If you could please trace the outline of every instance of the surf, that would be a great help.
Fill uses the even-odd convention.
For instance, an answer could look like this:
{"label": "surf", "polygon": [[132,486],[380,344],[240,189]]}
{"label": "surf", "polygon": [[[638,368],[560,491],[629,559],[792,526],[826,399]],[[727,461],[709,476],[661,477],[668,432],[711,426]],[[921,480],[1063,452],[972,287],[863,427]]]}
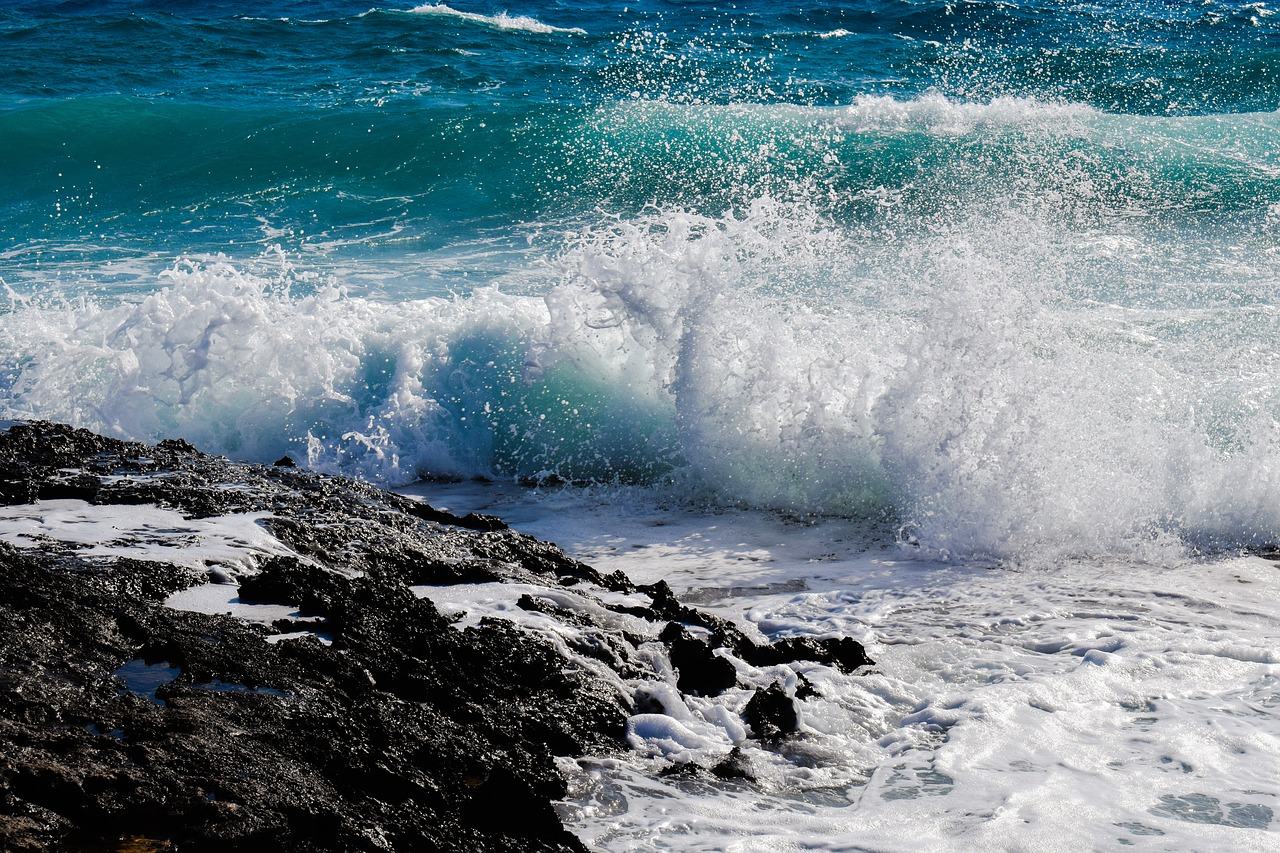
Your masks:
{"label": "surf", "polygon": [[1224,300],[1216,267],[1161,284],[1184,294],[1179,303],[1112,298],[1117,248],[1098,235],[1018,213],[947,224],[884,244],[881,235],[846,229],[812,207],[765,197],[743,212],[711,217],[675,208],[610,219],[572,233],[540,265],[542,280],[429,299],[380,302],[286,271],[273,282],[226,261],[181,263],[162,274],[162,288],[134,303],[16,301],[0,322],[6,361],[5,417],[46,415],[133,439],[173,434],[233,456],[266,461],[287,453],[318,468],[399,484],[423,477],[470,477],[647,487],[737,506],[868,519],[895,527],[897,537],[939,557],[1141,553],[1148,547],[1243,547],[1268,542],[1280,526],[1273,417],[1280,395],[1266,364],[1277,311],[1269,302]]}

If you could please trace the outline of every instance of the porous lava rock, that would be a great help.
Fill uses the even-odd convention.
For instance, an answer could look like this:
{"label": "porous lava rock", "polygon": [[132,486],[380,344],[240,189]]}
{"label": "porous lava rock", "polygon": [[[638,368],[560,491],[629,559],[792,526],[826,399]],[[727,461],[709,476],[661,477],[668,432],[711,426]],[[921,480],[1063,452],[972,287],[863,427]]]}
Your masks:
{"label": "porous lava rock", "polygon": [[[55,501],[168,507],[193,520],[250,512],[290,553],[259,554],[251,572],[224,566],[196,569],[155,557],[105,556],[63,541],[0,543],[0,850],[493,851],[583,851],[583,843],[564,828],[553,804],[567,793],[554,759],[625,751],[631,700],[624,679],[658,678],[637,649],[669,645],[682,667],[714,670],[698,691],[713,694],[732,686],[729,653],[756,667],[789,660],[817,660],[847,671],[866,659],[858,643],[803,640],[759,646],[728,622],[681,605],[665,584],[638,588],[620,573],[603,575],[488,515],[457,516],[372,486],[281,464],[260,466],[207,456],[181,440],[146,445],[110,439],[60,425],[32,421],[0,432],[0,506]],[[480,584],[520,584],[519,612],[563,626],[544,634],[508,620],[485,617],[463,625],[431,603],[431,588]],[[238,582],[240,602],[288,605],[297,614],[265,624],[166,607],[170,595],[210,582]],[[761,738],[788,729],[774,687],[753,697],[746,711]],[[650,595],[650,606],[611,604],[590,594],[590,589]],[[748,775],[737,752],[714,770],[720,777]]]}

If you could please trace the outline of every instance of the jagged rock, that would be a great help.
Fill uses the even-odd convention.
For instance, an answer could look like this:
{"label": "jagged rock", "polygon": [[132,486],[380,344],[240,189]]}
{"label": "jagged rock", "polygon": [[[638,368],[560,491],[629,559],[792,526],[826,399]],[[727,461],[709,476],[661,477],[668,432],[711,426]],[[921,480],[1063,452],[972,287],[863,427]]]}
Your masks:
{"label": "jagged rock", "polygon": [[678,674],[677,686],[684,693],[701,696],[717,696],[736,684],[737,678],[736,670],[731,661],[714,654],[712,647],[702,640],[692,636],[684,626],[675,622],[669,622],[659,638],[668,644],[670,661]]}
{"label": "jagged rock", "polygon": [[746,705],[743,716],[757,738],[766,741],[776,741],[798,729],[798,716],[793,698],[787,695],[781,684],[775,682],[767,689],[758,689]]}
{"label": "jagged rock", "polygon": [[741,657],[753,665],[763,667],[798,661],[810,661],[831,665],[843,672],[850,673],[861,667],[875,663],[866,654],[863,645],[848,637],[819,639],[807,637],[786,637],[766,646],[753,644],[736,646]]}
{"label": "jagged rock", "polygon": [[833,666],[848,674],[861,667],[874,664],[861,643],[847,637],[819,639],[804,637],[784,638],[768,645],[759,645],[728,621],[681,604],[665,581],[637,588],[650,595],[653,601],[649,608],[619,607],[614,609],[657,621],[662,620],[705,628],[710,632],[709,644],[713,647],[730,649],[740,659],[754,666],[762,667],[802,661],[816,662]]}
{"label": "jagged rock", "polygon": [[675,763],[660,770],[658,776],[669,778],[685,778],[694,779],[702,777],[707,769],[695,762],[681,762]]}
{"label": "jagged rock", "polygon": [[[125,838],[178,850],[584,850],[563,827],[550,804],[566,792],[552,757],[621,750],[629,704],[615,686],[574,668],[546,641],[495,619],[459,631],[408,586],[584,570],[554,550],[477,517],[456,517],[371,487],[286,467],[244,465],[202,455],[182,441],[147,447],[38,422],[0,433],[0,499],[11,504],[47,498],[168,506],[196,518],[242,511],[271,513],[261,523],[302,556],[262,558],[257,574],[239,578],[241,601],[291,604],[333,639],[330,647],[310,635],[273,645],[263,641],[274,629],[224,617],[165,608],[166,596],[208,578],[162,561],[87,559],[73,550],[0,548],[0,849],[117,848]],[[502,571],[484,554],[497,550],[515,559]],[[466,536],[505,537],[472,549]],[[162,674],[155,685],[136,680]]]}
{"label": "jagged rock", "polygon": [[[190,520],[250,512],[291,554],[259,554],[252,572],[230,564],[198,570],[149,558],[91,556],[73,546],[0,547],[0,850],[95,849],[341,851],[584,851],[551,806],[567,792],[554,758],[625,751],[627,718],[636,710],[659,712],[661,704],[639,686],[634,710],[621,679],[658,678],[648,663],[661,633],[684,692],[714,696],[735,684],[735,666],[726,653],[757,667],[800,660],[824,661],[847,672],[870,661],[855,641],[791,639],[760,647],[727,621],[682,605],[664,583],[639,588],[618,571],[606,576],[487,515],[457,516],[370,486],[285,465],[257,466],[208,456],[175,439],[147,447],[53,424],[31,422],[0,432],[0,505],[53,499],[172,508]],[[432,588],[473,583],[516,583],[548,591],[518,597],[523,613],[557,626],[543,635],[491,617],[457,624],[430,601]],[[209,581],[237,585],[240,603],[288,605],[299,613],[264,624],[169,608],[168,596]],[[744,716],[758,739],[775,739],[796,728],[795,704],[777,685],[752,697]],[[737,750],[710,771],[716,778],[750,778],[747,759]],[[650,594],[650,607],[608,605],[591,590]]]}

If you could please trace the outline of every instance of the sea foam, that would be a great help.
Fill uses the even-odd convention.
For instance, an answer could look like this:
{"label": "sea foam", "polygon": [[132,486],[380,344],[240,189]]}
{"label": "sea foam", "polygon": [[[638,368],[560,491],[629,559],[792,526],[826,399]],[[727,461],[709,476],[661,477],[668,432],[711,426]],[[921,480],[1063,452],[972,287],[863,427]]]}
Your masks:
{"label": "sea foam", "polygon": [[494,16],[456,10],[444,4],[425,4],[409,10],[412,14],[444,16],[506,30],[517,30],[536,33],[563,33],[586,35],[586,31],[579,28],[560,28],[543,23],[531,17],[521,15],[513,16],[504,11]]}
{"label": "sea foam", "polygon": [[21,304],[0,319],[5,362],[4,417],[51,417],[131,438],[184,437],[209,450],[267,462],[287,452],[316,467],[398,484],[420,477],[478,476],[643,485],[745,506],[868,519],[936,556],[1051,557],[1056,554],[1160,554],[1167,547],[1236,547],[1270,541],[1280,532],[1275,365],[1266,341],[1276,314],[1268,304],[1223,302],[1215,279],[1169,281],[1194,307],[1107,301],[1107,282],[1092,279],[1123,264],[1100,236],[1012,212],[997,220],[977,218],[890,241],[836,226],[810,207],[763,198],[745,210],[715,218],[667,208],[570,233],[544,270],[541,293],[480,287],[468,296],[383,303],[325,287],[303,296],[227,262],[181,263],[164,274],[163,288],[131,304]]}

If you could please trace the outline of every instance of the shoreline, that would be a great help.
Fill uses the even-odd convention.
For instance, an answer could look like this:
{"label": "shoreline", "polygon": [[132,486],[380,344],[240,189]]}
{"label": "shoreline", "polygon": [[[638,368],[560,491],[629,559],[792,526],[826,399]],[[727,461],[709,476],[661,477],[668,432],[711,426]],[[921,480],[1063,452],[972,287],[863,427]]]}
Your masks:
{"label": "shoreline", "polygon": [[[8,745],[0,769],[0,839],[8,849],[121,849],[147,843],[151,849],[199,850],[269,843],[281,849],[585,850],[553,808],[567,791],[556,757],[624,755],[647,736],[687,737],[665,703],[736,690],[741,743],[783,745],[796,729],[796,696],[813,687],[786,664],[798,662],[852,674],[871,662],[854,639],[792,638],[762,646],[725,619],[684,606],[663,582],[638,587],[618,571],[606,576],[487,515],[458,516],[374,487],[284,466],[266,467],[206,456],[180,440],[146,447],[59,425],[37,422],[13,425],[0,436],[0,495],[6,505],[0,624],[0,736]],[[431,599],[510,589],[507,619],[446,612]],[[751,777],[736,748],[717,765],[675,760],[668,769],[709,779]],[[194,612],[170,606],[193,592],[220,592]],[[220,612],[232,600],[241,616]]]}

